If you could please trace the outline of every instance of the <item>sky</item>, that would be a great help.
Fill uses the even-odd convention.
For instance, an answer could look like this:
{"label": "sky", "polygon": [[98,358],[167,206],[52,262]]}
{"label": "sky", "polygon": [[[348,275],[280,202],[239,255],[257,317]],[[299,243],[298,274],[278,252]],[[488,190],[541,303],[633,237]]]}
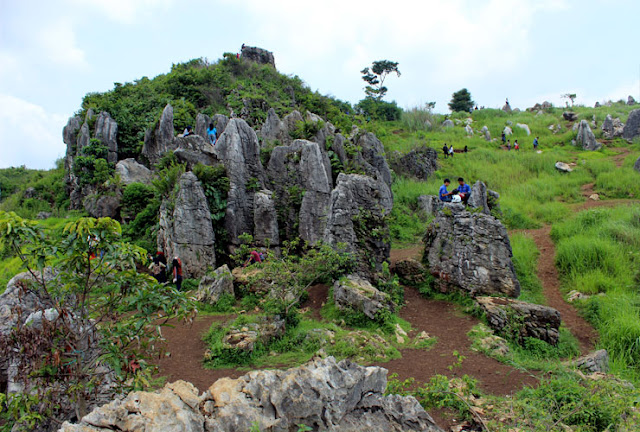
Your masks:
{"label": "sky", "polygon": [[111,90],[115,82],[127,82],[168,72],[172,64],[202,57],[215,61],[226,52],[237,52],[243,43],[273,51],[278,71],[301,77],[311,89],[354,103],[365,97],[360,71],[374,61],[386,59],[398,62],[401,75],[387,78],[387,100],[394,100],[405,109],[436,101],[435,111],[447,114],[452,93],[466,87],[478,105],[500,109],[507,97],[513,107],[525,108],[546,100],[563,106],[562,93],[577,93],[577,104],[592,105],[597,101],[626,99],[630,94],[640,101],[640,25],[640,0],[370,0],[366,1],[334,0],[311,2],[289,0],[0,0],[0,168],[25,165],[30,168],[49,169],[65,152],[61,131],[70,116],[79,110],[84,94]]}

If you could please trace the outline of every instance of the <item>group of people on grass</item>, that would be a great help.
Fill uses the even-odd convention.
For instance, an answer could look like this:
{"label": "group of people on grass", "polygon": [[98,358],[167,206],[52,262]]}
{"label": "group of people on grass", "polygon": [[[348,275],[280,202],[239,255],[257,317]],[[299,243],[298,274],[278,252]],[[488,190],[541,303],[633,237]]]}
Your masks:
{"label": "group of people on grass", "polygon": [[[502,140],[503,145],[506,146],[509,152],[512,148],[511,139],[507,140],[505,132],[502,132],[501,138]],[[536,136],[533,141],[533,148],[535,152],[538,149],[539,143],[539,137]],[[515,151],[519,151],[520,149],[520,144],[519,144],[517,139],[513,142],[513,147]]]}
{"label": "group of people on grass", "polygon": [[466,204],[471,196],[471,189],[469,185],[465,183],[465,181],[461,176],[458,180],[458,187],[449,192],[448,188],[450,184],[450,180],[448,178],[444,180],[443,184],[439,190],[439,199],[443,202],[462,203]]}
{"label": "group of people on grass", "polygon": [[[213,123],[210,123],[207,131],[207,135],[209,142],[213,145],[215,145],[217,140],[217,129],[214,125]],[[186,137],[188,136],[195,135],[195,132],[193,130],[192,126],[187,126],[183,132],[182,137]]]}
{"label": "group of people on grass", "polygon": [[[455,152],[454,153],[454,149],[453,145],[447,146],[446,142],[442,149],[444,154],[444,158],[453,157]],[[465,145],[463,152],[466,153],[468,152],[468,147]]]}

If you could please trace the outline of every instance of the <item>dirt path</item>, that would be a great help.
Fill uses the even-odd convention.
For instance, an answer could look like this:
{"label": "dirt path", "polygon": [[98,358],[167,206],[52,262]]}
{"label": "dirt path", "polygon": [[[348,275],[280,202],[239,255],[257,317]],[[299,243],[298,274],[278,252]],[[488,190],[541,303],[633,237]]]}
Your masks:
{"label": "dirt path", "polygon": [[624,147],[620,148],[612,148],[610,149],[619,153],[611,157],[610,160],[613,161],[618,168],[622,167],[623,163],[626,158],[631,152],[632,151],[628,148]]}

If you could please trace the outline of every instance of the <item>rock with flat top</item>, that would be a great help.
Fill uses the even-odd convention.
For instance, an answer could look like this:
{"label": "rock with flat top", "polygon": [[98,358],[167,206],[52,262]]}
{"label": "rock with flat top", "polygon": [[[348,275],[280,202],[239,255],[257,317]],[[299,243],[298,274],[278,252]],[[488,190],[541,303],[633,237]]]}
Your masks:
{"label": "rock with flat top", "polygon": [[367,280],[355,275],[351,275],[347,277],[335,282],[333,289],[334,291],[334,299],[336,306],[340,309],[346,308],[361,312],[372,320],[377,318],[378,313],[385,310],[392,312],[395,310],[395,306],[389,295],[377,289]]}
{"label": "rock with flat top", "polygon": [[152,174],[151,170],[139,163],[133,158],[128,158],[118,162],[115,169],[123,184],[128,185],[132,183],[136,183],[151,184]]}
{"label": "rock with flat top", "polygon": [[573,171],[571,167],[566,163],[562,162],[558,161],[560,162],[556,162],[555,167],[558,171],[569,173]]}

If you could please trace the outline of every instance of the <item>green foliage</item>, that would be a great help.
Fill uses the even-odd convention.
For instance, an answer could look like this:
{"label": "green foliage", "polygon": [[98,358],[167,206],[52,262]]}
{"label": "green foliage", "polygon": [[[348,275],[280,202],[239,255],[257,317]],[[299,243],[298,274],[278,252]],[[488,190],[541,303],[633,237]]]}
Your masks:
{"label": "green foliage", "polygon": [[228,235],[224,225],[227,205],[227,198],[230,186],[226,171],[222,164],[212,167],[198,164],[193,167],[193,172],[201,182],[208,205],[211,217],[214,234],[216,241],[216,254],[219,258],[226,257],[227,254],[226,247]]}
{"label": "green foliage", "polygon": [[537,267],[539,252],[535,243],[532,238],[524,234],[517,233],[511,235],[510,238],[513,254],[513,263],[521,288],[520,300],[538,304],[546,304],[541,283],[537,276]]}
{"label": "green foliage", "polygon": [[466,88],[465,88],[453,93],[452,98],[448,106],[452,112],[469,112],[473,109],[474,103],[469,92]]}
{"label": "green foliage", "polygon": [[387,102],[382,100],[378,100],[373,98],[367,97],[359,102],[356,107],[369,121],[371,120],[394,121],[399,119],[402,114],[402,109],[398,107],[395,101],[391,102]]}
{"label": "green foliage", "polygon": [[121,203],[121,214],[124,219],[134,219],[151,201],[155,197],[154,188],[150,186],[140,183],[132,183],[127,185],[123,191]]}
{"label": "green foliage", "polygon": [[295,129],[289,132],[289,135],[294,139],[298,139],[313,140],[318,132],[324,127],[324,122],[320,121],[306,120],[297,123]]}
{"label": "green foliage", "polygon": [[365,88],[366,97],[379,101],[383,99],[388,89],[383,85],[387,76],[392,73],[396,73],[399,78],[402,75],[398,69],[398,62],[394,62],[387,60],[381,60],[377,61],[374,61],[370,69],[368,66],[361,71],[362,79],[368,84]]}
{"label": "green foliage", "polygon": [[73,174],[77,177],[79,186],[88,185],[100,185],[106,182],[114,173],[114,167],[107,162],[108,148],[102,144],[100,140],[96,139],[91,139],[90,144],[81,149],[81,154],[74,159],[73,168]]}
{"label": "green foliage", "polygon": [[232,311],[236,303],[236,299],[234,295],[230,294],[222,294],[216,303],[212,305],[204,303],[199,303],[198,308],[199,312],[220,313],[228,313]]}
{"label": "green foliage", "polygon": [[[116,387],[114,391],[149,387],[153,367],[146,362],[154,346],[162,340],[160,329],[171,317],[185,317],[193,311],[193,304],[185,295],[170,287],[159,285],[148,275],[137,272],[137,266],[146,264],[145,250],[122,241],[120,224],[108,218],[82,218],[66,223],[61,235],[54,235],[35,223],[21,218],[14,213],[0,212],[0,239],[3,247],[18,256],[26,269],[39,277],[38,281],[24,287],[51,299],[62,316],[72,317],[77,326],[69,327],[59,319],[39,329],[29,327],[17,328],[10,336],[0,337],[0,352],[4,354],[8,350],[19,352],[21,357],[19,375],[35,385],[36,390],[52,389],[44,398],[39,394],[42,410],[51,410],[63,400],[69,399],[78,401],[80,411],[102,374],[96,372],[103,364],[114,370]],[[50,281],[42,278],[45,268],[53,264],[58,272],[57,278]],[[99,350],[99,358],[94,357],[91,350],[96,346]],[[60,364],[66,364],[67,368],[60,368]]]}
{"label": "green foliage", "polygon": [[25,432],[34,430],[50,413],[48,410],[41,412],[40,405],[41,401],[37,395],[18,393],[8,395],[4,393],[0,393],[0,431],[5,432]]}

